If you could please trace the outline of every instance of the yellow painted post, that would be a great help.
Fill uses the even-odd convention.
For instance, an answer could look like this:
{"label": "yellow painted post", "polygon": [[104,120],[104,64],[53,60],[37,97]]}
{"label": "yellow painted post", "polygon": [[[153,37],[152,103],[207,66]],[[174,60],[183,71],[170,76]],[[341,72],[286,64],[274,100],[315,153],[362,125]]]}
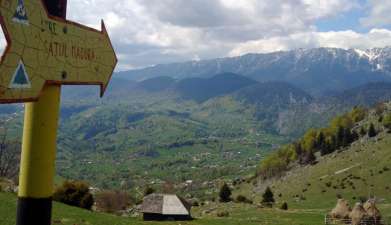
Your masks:
{"label": "yellow painted post", "polygon": [[[16,225],[50,225],[55,170],[56,144],[60,106],[61,84],[78,84],[101,85],[101,96],[105,91],[117,63],[117,58],[103,21],[101,31],[66,20],[67,0],[24,0],[0,1],[0,24],[3,29],[7,42],[7,47],[0,61],[0,84],[1,88],[0,103],[15,103],[37,101],[25,104],[25,116],[20,171],[17,216]],[[26,34],[30,35],[26,39]]]}
{"label": "yellow painted post", "polygon": [[[21,161],[20,168],[18,198],[17,217],[16,225],[51,225],[52,199],[54,184],[57,134],[60,110],[61,85],[45,85],[37,102],[25,103],[25,112]],[[65,19],[67,0],[44,0],[45,6],[51,15],[61,17]]]}
{"label": "yellow painted post", "polygon": [[42,92],[39,101],[25,104],[25,113],[20,173],[19,182],[18,204],[17,217],[17,225],[49,225],[51,220],[51,212],[53,188],[54,184],[56,148],[57,132],[59,117],[60,104],[61,86],[57,85],[47,85]]}

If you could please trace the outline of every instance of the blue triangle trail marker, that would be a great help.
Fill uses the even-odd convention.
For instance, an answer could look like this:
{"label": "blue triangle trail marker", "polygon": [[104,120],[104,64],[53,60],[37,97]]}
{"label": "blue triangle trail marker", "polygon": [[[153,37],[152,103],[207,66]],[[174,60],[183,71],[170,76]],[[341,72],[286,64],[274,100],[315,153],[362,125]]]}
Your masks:
{"label": "blue triangle trail marker", "polygon": [[29,79],[28,75],[25,69],[25,67],[22,61],[20,61],[18,66],[11,80],[11,82],[9,86],[9,88],[16,89],[26,89],[31,88],[31,83]]}
{"label": "blue triangle trail marker", "polygon": [[24,0],[18,0],[18,2],[16,10],[12,19],[14,22],[26,25],[29,25],[29,23],[25,6],[24,5]]}

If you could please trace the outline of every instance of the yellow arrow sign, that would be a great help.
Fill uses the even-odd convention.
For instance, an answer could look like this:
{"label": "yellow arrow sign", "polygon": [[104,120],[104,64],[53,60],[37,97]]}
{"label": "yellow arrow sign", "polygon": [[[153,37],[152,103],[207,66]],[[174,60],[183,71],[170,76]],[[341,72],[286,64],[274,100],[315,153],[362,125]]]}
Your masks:
{"label": "yellow arrow sign", "polygon": [[25,102],[38,100],[41,92],[45,84],[78,84],[101,85],[101,96],[106,88],[117,63],[117,59],[103,22],[102,32],[79,24],[49,15],[42,0],[0,0],[0,21],[8,44],[0,62],[0,103]]}

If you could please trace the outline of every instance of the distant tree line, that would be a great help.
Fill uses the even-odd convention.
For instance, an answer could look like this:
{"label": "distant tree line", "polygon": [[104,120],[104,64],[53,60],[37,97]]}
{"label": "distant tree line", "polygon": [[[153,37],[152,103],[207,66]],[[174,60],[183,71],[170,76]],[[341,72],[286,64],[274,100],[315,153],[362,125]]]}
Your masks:
{"label": "distant tree line", "polygon": [[[223,184],[220,188],[219,193],[219,201],[222,203],[227,203],[233,201],[237,203],[248,204],[254,204],[253,200],[252,200],[241,194],[236,197],[236,199],[232,199],[232,193],[231,189],[228,184],[224,183]],[[272,208],[275,203],[274,193],[270,187],[267,187],[262,195],[261,205],[264,207]],[[288,205],[285,201],[281,206],[280,209],[284,210],[288,210]]]}
{"label": "distant tree line", "polygon": [[334,152],[339,149],[347,147],[352,143],[360,138],[360,136],[367,135],[371,137],[376,135],[376,131],[373,124],[371,124],[368,130],[361,130],[359,134],[354,128],[353,130],[354,125],[366,118],[368,111],[367,109],[359,107],[355,107],[352,111],[337,117],[330,123],[329,127],[320,129],[311,129],[305,133],[303,137],[294,143],[283,146],[275,152],[264,159],[257,171],[257,175],[258,175],[265,179],[281,175],[289,169],[289,165],[296,162],[302,165],[307,165],[316,163],[316,158],[315,153],[318,152],[323,156]]}

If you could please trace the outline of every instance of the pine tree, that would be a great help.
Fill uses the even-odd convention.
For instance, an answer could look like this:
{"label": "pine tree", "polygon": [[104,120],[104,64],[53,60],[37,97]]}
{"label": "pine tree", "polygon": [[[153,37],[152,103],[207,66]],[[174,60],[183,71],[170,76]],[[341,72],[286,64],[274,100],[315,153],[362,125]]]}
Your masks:
{"label": "pine tree", "polygon": [[341,146],[346,147],[348,146],[353,142],[352,138],[353,140],[351,132],[352,131],[348,128],[344,128],[343,143],[343,145]]}
{"label": "pine tree", "polygon": [[363,126],[360,128],[360,136],[363,137],[367,134],[367,132]]}
{"label": "pine tree", "polygon": [[331,153],[337,150],[338,146],[337,145],[337,138],[334,134],[331,138],[329,153]]}
{"label": "pine tree", "polygon": [[280,209],[283,210],[288,210],[288,205],[285,201],[281,206]]}
{"label": "pine tree", "polygon": [[333,148],[332,146],[332,142],[331,144],[332,141],[326,141],[324,146],[320,151],[321,156],[323,156],[331,153]]}
{"label": "pine tree", "polygon": [[318,136],[317,139],[317,149],[321,151],[325,148],[326,144],[325,137],[324,133],[321,131]]}
{"label": "pine tree", "polygon": [[230,202],[232,200],[231,197],[232,193],[230,188],[229,187],[225,182],[222,187],[221,186],[219,194],[220,202]]}
{"label": "pine tree", "polygon": [[340,148],[340,147],[344,146],[345,132],[345,131],[344,127],[340,126],[339,126],[337,131],[336,142],[336,149]]}
{"label": "pine tree", "polygon": [[303,152],[303,151],[301,143],[295,143],[294,145],[296,154],[299,156],[301,156]]}
{"label": "pine tree", "polygon": [[313,164],[316,160],[316,156],[315,156],[313,151],[308,151],[305,156],[304,160],[304,164],[308,165],[309,164]]}
{"label": "pine tree", "polygon": [[325,147],[320,150],[321,157],[322,156],[329,154],[329,144],[328,141],[325,145]]}
{"label": "pine tree", "polygon": [[375,128],[373,123],[371,123],[368,131],[368,136],[371,137],[375,137],[377,134],[377,132]]}
{"label": "pine tree", "polygon": [[272,207],[273,203],[275,202],[274,197],[274,195],[271,189],[269,188],[271,187],[267,187],[263,195],[262,196],[262,202],[260,202],[264,205],[269,206],[267,207]]}
{"label": "pine tree", "polygon": [[354,129],[351,134],[352,138],[352,142],[353,142],[359,139],[359,135],[358,134]]}

